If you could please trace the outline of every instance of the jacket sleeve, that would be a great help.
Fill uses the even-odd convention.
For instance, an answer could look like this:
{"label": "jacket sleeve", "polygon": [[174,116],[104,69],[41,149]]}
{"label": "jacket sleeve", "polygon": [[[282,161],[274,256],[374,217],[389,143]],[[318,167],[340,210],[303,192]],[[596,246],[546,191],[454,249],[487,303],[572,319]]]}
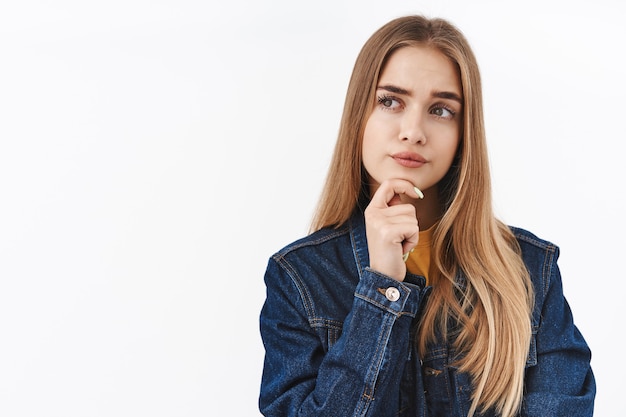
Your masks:
{"label": "jacket sleeve", "polygon": [[523,403],[522,417],[548,416],[553,417],[592,417],[596,387],[593,373],[590,366],[591,352],[583,337],[574,324],[571,311],[563,294],[561,277],[556,261],[558,248],[554,254],[554,262],[549,267],[549,279],[545,281],[544,287],[535,289],[538,298],[543,298],[543,302],[536,312],[536,319],[539,323],[531,348],[530,365],[527,369],[525,384],[526,392]]}
{"label": "jacket sleeve", "polygon": [[[418,310],[423,291],[416,285],[398,282],[368,269],[364,271],[355,290],[351,310],[343,323],[341,335],[327,352],[316,329],[318,318],[313,314],[314,308],[298,275],[288,264],[280,264],[272,258],[268,266],[265,277],[267,297],[260,316],[260,329],[266,353],[259,402],[261,412],[267,416],[370,416],[373,398],[385,398],[385,393],[395,390],[409,351],[411,322]],[[387,288],[396,288],[388,293]]]}

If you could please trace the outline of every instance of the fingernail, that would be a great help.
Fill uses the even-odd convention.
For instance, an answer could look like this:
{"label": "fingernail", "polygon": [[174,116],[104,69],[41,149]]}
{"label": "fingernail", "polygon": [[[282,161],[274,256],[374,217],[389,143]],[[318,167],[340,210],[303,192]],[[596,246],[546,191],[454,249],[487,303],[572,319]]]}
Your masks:
{"label": "fingernail", "polygon": [[416,248],[412,248],[410,251],[410,253],[413,253],[415,249]]}
{"label": "fingernail", "polygon": [[424,198],[424,195],[420,189],[416,187],[414,187],[414,190],[421,200],[422,199]]}
{"label": "fingernail", "polygon": [[403,261],[405,262],[407,261],[410,254],[410,252],[406,252],[408,253],[403,254]]}

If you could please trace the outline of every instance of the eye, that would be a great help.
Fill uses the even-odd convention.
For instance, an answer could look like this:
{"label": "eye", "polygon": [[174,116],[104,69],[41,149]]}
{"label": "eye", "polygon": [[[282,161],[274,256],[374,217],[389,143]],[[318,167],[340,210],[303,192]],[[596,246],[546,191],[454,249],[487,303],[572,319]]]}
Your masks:
{"label": "eye", "polygon": [[437,106],[431,110],[431,114],[435,115],[435,116],[446,119],[453,119],[456,113],[452,110],[444,106]]}
{"label": "eye", "polygon": [[378,103],[383,109],[388,110],[394,110],[398,109],[401,105],[400,101],[393,97],[384,95],[386,96],[381,96],[377,98]]}

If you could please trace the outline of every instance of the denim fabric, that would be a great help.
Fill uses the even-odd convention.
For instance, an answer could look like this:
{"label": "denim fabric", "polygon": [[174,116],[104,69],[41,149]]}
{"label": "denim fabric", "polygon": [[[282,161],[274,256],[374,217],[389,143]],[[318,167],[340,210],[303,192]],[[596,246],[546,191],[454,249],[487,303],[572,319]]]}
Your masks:
{"label": "denim fabric", "polygon": [[[472,389],[469,376],[459,372],[453,365],[455,354],[446,342],[430,346],[421,361],[413,344],[415,325],[430,289],[422,277],[409,274],[403,283],[370,270],[363,216],[358,212],[344,228],[321,230],[284,248],[270,259],[265,276],[267,297],[260,316],[261,333],[266,351],[259,403],[261,412],[267,416],[373,416],[466,417],[470,406]],[[560,274],[557,266],[558,248],[521,229],[513,229],[521,246],[524,260],[530,272],[536,293],[536,302],[533,318],[533,335],[527,365],[525,391],[521,416],[592,416],[595,393],[595,382],[590,366],[590,350],[572,320],[571,312],[563,295]],[[482,416],[496,416],[489,411]]]}

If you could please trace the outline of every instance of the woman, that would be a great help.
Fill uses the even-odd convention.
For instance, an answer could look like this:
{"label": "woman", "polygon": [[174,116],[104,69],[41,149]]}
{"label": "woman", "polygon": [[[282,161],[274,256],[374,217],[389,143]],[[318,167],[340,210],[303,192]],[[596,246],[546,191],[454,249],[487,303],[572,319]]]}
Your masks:
{"label": "woman", "polygon": [[592,416],[595,391],[589,349],[574,324],[562,291],[557,261],[558,248],[521,229],[509,228],[494,218],[491,205],[490,183],[482,109],[481,84],[476,60],[464,36],[445,20],[410,16],[388,22],[367,41],[357,59],[349,86],[337,144],[313,225],[313,233],[281,250],[270,259],[266,273],[267,298],[261,314],[261,331],[266,351],[259,409],[267,416]]}

